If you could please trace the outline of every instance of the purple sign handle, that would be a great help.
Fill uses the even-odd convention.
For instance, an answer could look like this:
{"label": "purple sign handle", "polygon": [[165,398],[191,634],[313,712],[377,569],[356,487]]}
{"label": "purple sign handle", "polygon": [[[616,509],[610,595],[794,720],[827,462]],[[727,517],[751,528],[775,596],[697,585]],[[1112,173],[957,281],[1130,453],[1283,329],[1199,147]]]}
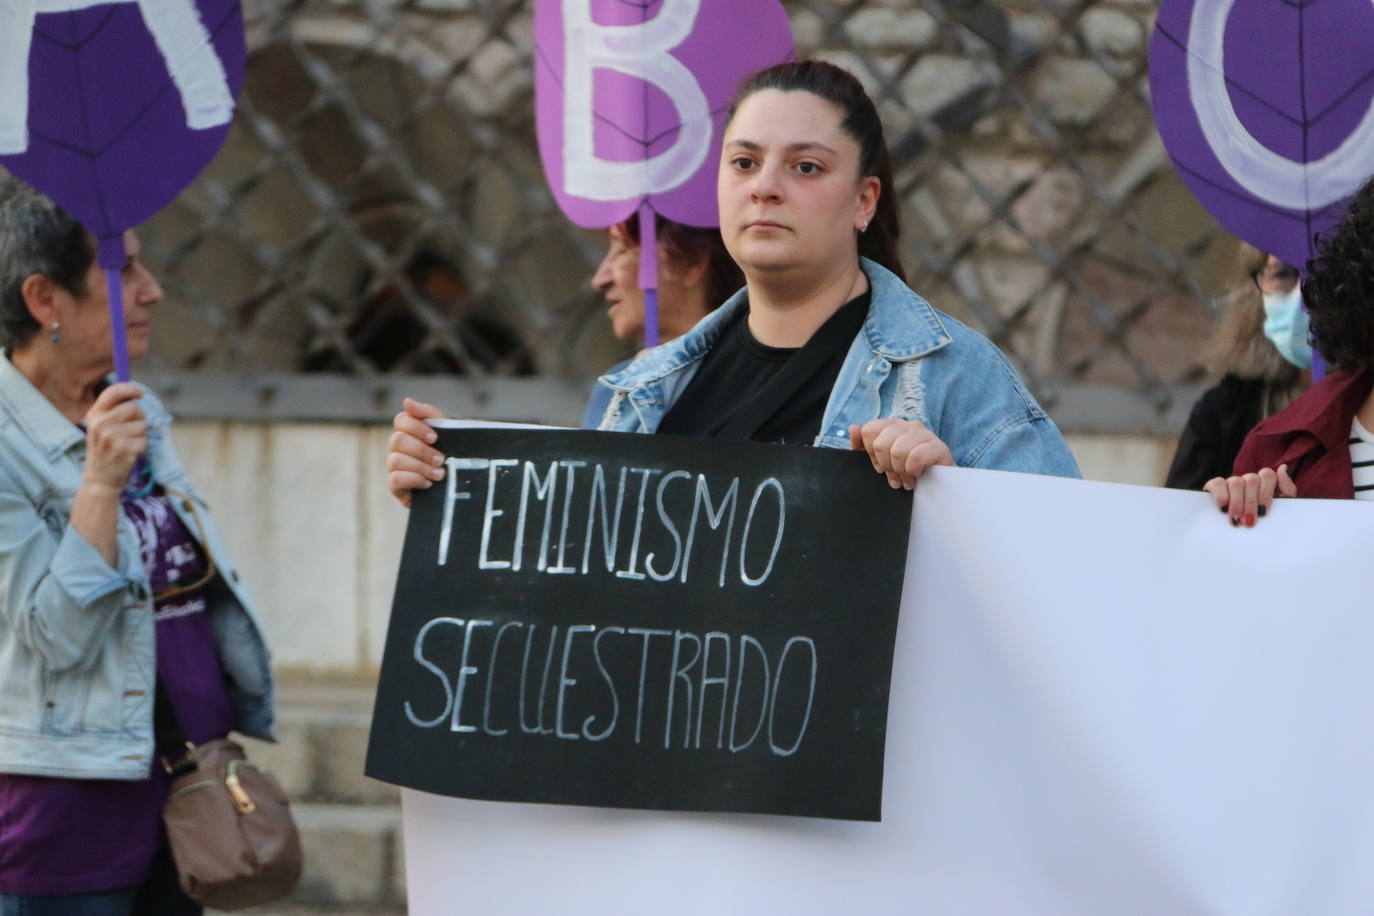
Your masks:
{"label": "purple sign handle", "polygon": [[[1312,349],[1312,361],[1310,369],[1312,384],[1319,382],[1327,373],[1327,365],[1322,355],[1311,338],[1311,334],[1309,329],[1308,342]],[[1299,268],[1299,291],[1306,282],[1309,275],[1305,264]],[[1304,315],[1309,314],[1305,300],[1301,300],[1301,308]]]}
{"label": "purple sign handle", "polygon": [[[1309,343],[1312,347],[1312,364],[1310,369],[1312,384],[1318,383],[1327,373],[1327,365],[1323,355],[1313,342],[1309,331]],[[1305,268],[1300,271],[1300,285],[1307,280],[1307,272]],[[1304,300],[1301,306],[1305,314],[1309,311]]]}
{"label": "purple sign handle", "polygon": [[658,266],[655,212],[646,202],[641,204],[638,211],[640,248],[638,283],[644,294],[645,328],[645,347],[655,347],[660,343],[658,297]]}
{"label": "purple sign handle", "polygon": [[106,269],[107,287],[109,295],[109,306],[112,335],[112,346],[115,365],[116,380],[120,382],[131,381],[131,375],[128,356],[122,292],[121,271],[116,269]]}
{"label": "purple sign handle", "polygon": [[100,239],[98,244],[97,259],[99,266],[105,270],[111,324],[113,356],[115,364],[116,380],[120,382],[131,381],[131,376],[127,348],[126,328],[122,290],[122,271],[127,258],[122,234]]}

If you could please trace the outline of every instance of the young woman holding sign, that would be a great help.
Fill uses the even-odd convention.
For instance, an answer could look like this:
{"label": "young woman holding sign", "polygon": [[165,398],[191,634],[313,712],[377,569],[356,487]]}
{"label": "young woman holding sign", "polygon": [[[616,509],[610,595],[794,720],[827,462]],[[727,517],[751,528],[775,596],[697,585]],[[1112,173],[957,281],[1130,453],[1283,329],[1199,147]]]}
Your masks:
{"label": "young woman holding sign", "polygon": [[[727,248],[744,272],[747,286],[680,338],[652,350],[603,380],[613,395],[599,428],[614,431],[686,434],[864,450],[891,486],[911,489],[926,467],[942,464],[1077,476],[1077,467],[1061,435],[996,347],[975,332],[931,307],[905,285],[896,249],[899,224],[889,156],[876,110],[857,80],[843,69],[815,60],[776,65],[748,78],[736,94],[724,137],[718,180],[721,232]],[[443,415],[436,407],[409,400],[395,419],[388,464],[390,491],[406,505],[413,489],[428,487],[443,477],[442,460],[425,420]]]}

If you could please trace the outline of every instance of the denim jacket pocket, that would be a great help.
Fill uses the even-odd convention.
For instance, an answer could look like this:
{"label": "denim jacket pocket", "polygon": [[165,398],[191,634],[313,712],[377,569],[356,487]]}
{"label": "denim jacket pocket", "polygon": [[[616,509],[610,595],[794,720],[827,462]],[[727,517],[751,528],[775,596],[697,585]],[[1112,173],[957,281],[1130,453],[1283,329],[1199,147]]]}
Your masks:
{"label": "denim jacket pocket", "polygon": [[42,675],[43,688],[42,693],[43,702],[41,731],[45,734],[62,735],[74,735],[84,730],[84,723],[90,718],[87,714],[87,706],[91,691],[91,677],[89,672],[79,667],[59,672],[44,668]]}

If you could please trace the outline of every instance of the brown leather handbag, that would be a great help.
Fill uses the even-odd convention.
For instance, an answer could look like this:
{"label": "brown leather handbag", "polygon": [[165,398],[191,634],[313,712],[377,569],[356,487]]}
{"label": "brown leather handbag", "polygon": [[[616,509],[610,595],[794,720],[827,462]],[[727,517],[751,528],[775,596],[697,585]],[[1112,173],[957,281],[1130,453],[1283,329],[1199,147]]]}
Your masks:
{"label": "brown leather handbag", "polygon": [[217,739],[196,747],[177,766],[163,814],[171,851],[183,890],[194,900],[213,909],[233,910],[274,901],[290,894],[298,883],[302,867],[302,854],[297,829],[290,812],[288,797],[275,776],[247,761],[241,745],[227,739]]}

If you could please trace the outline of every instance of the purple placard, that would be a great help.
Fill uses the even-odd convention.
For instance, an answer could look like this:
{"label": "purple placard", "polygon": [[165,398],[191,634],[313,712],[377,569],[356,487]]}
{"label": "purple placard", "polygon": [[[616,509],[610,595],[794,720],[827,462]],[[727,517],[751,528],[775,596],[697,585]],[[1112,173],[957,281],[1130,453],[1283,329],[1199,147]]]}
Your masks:
{"label": "purple placard", "polygon": [[1374,170],[1374,4],[1366,0],[1162,0],[1150,52],[1150,80],[1156,120],[1163,142],[1188,187],[1225,228],[1262,250],[1301,268],[1313,254],[1313,233],[1329,229],[1338,220],[1347,199]]}
{"label": "purple placard", "polygon": [[175,197],[214,157],[226,136],[244,73],[245,35],[239,0],[126,0],[89,6],[82,0],[42,0],[40,13],[37,0],[8,0],[9,19],[0,40],[0,164],[65,207],[101,241],[101,266],[114,269],[123,265],[122,233],[152,216]]}
{"label": "purple placard", "polygon": [[738,82],[748,74],[790,57],[793,47],[789,22],[778,0],[546,0],[535,5],[537,132],[546,175],[562,211],[576,224],[591,228],[610,226],[628,217],[644,204],[663,217],[695,226],[716,226],[715,173],[726,108]]}

